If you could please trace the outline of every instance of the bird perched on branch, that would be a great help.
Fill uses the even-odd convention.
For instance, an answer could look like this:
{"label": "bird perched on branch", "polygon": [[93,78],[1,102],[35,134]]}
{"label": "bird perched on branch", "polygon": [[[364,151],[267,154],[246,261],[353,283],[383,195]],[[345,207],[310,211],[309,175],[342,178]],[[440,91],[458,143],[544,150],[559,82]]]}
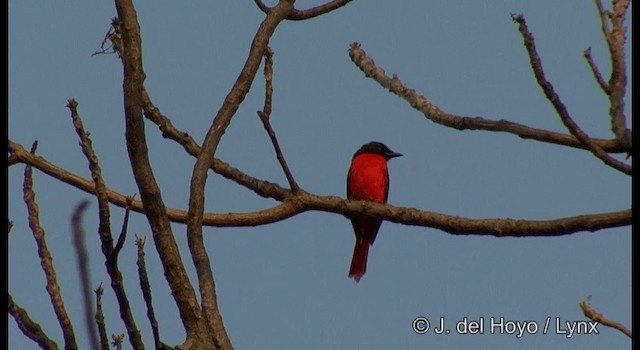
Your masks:
{"label": "bird perched on branch", "polygon": [[[347,178],[347,198],[351,200],[361,200],[379,203],[386,203],[388,198],[389,182],[387,163],[391,158],[399,157],[403,154],[392,151],[385,145],[379,142],[370,142],[358,149],[352,159]],[[353,256],[348,276],[358,282],[366,272],[366,268],[369,246],[373,244],[383,219],[360,215],[350,217],[356,238]]]}

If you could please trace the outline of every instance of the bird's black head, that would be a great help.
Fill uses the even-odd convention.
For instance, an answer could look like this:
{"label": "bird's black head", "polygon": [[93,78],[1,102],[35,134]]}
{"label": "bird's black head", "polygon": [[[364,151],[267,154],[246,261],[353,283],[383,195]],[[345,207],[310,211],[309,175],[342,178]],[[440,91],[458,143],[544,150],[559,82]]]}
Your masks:
{"label": "bird's black head", "polygon": [[402,154],[395,152],[391,150],[384,144],[380,142],[374,142],[376,141],[365,144],[354,154],[354,158],[355,157],[362,154],[376,154],[381,155],[387,159],[389,159],[402,156]]}

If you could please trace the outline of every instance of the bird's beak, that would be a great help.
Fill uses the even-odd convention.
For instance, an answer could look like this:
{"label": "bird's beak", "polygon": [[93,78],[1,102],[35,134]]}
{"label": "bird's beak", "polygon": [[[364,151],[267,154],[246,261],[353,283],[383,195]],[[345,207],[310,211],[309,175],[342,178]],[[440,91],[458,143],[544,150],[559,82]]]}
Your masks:
{"label": "bird's beak", "polygon": [[385,156],[389,159],[397,157],[399,157],[403,156],[403,154],[391,151],[392,152],[389,152],[385,153]]}

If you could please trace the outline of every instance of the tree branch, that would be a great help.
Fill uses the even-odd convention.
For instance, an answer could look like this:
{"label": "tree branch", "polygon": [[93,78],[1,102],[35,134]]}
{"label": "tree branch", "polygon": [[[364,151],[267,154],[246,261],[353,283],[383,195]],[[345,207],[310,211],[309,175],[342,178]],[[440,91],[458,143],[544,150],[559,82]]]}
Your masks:
{"label": "tree branch", "polygon": [[[93,149],[89,133],[85,131],[82,121],[77,110],[78,103],[73,99],[69,99],[67,107],[70,111],[73,124],[80,139],[80,145],[83,153],[88,161],[91,174],[95,186],[98,203],[99,219],[99,228],[98,228],[102,251],[105,258],[105,265],[111,280],[111,286],[116,296],[119,306],[120,316],[124,323],[128,333],[130,343],[134,349],[141,349],[144,347],[140,332],[137,327],[131,311],[130,304],[124,286],[122,275],[117,265],[117,252],[114,251],[110,222],[110,214],[109,203],[106,192],[106,185],[102,177],[101,168],[99,164],[98,159]],[[87,281],[85,292],[86,301],[88,302],[90,293],[89,281]],[[96,339],[95,345],[97,345],[97,336]]]}
{"label": "tree branch", "polygon": [[214,118],[213,122],[204,139],[201,152],[194,166],[190,184],[189,208],[187,223],[187,240],[199,282],[202,308],[213,338],[215,347],[227,349],[232,347],[231,343],[224,326],[221,315],[218,309],[213,274],[210,261],[203,242],[202,231],[204,208],[204,197],[207,172],[213,161],[218,145],[230,122],[249,90],[259,67],[260,62],[266,51],[269,40],[278,25],[293,10],[293,0],[283,0],[269,12],[259,27],[253,40],[248,57],[237,79]]}
{"label": "tree branch", "polygon": [[[296,21],[304,20],[319,16],[327,13],[346,5],[353,0],[333,0],[321,5],[305,10],[301,10],[293,9],[289,15],[284,19]],[[266,5],[260,0],[254,0],[254,1],[261,11],[267,14],[273,9]]]}
{"label": "tree branch", "polygon": [[161,344],[160,340],[158,324],[153,307],[151,289],[146,269],[144,246],[146,242],[146,238],[140,238],[136,237],[137,255],[137,259],[136,263],[138,268],[138,273],[140,285],[147,310],[147,314],[152,330],[155,348],[156,349],[161,349]]}
{"label": "tree branch", "polygon": [[[611,90],[609,95],[610,103],[610,111],[612,130],[618,140],[626,144],[631,148],[632,141],[631,130],[627,129],[624,111],[626,88],[627,83],[625,50],[626,38],[626,28],[624,24],[625,17],[629,4],[629,0],[619,0],[613,1],[613,13],[604,10],[600,0],[595,0],[603,23],[602,29],[610,52],[612,67],[611,75],[608,84]],[[607,23],[610,16],[613,29],[610,32]]]}
{"label": "tree branch", "polygon": [[[444,112],[422,95],[418,95],[415,90],[408,88],[397,76],[389,77],[384,70],[376,66],[375,62],[368,56],[359,43],[355,42],[350,45],[349,55],[354,64],[363,71],[366,77],[371,78],[377,82],[383,87],[407,101],[411,107],[421,112],[429,120],[441,125],[459,130],[480,130],[511,133],[525,139],[529,139],[581,149],[589,149],[574,136],[541,129],[532,128],[524,125],[504,120],[491,120],[479,117],[463,117]],[[623,153],[631,150],[625,147],[617,140],[611,140],[593,139],[592,141],[608,152]]]}
{"label": "tree branch", "polygon": [[[77,205],[72,216],[73,242],[77,258],[78,267],[81,283],[85,313],[85,325],[88,333],[92,348],[98,349],[98,337],[93,322],[94,314],[91,299],[90,277],[88,256],[85,244],[85,233],[82,227],[81,219],[84,212],[89,204],[88,200],[84,200]],[[98,187],[96,183],[96,188]]]}
{"label": "tree branch", "polygon": [[[257,226],[281,221],[307,211],[319,211],[330,212],[346,216],[359,215],[379,216],[389,221],[412,226],[431,227],[453,234],[462,235],[489,235],[499,237],[507,236],[516,237],[530,237],[537,236],[548,237],[565,235],[583,231],[597,231],[603,229],[632,225],[632,210],[585,215],[538,221],[515,219],[472,219],[425,211],[411,208],[405,208],[368,202],[350,201],[331,196],[319,196],[307,193],[302,190],[295,194],[277,185],[264,182],[264,192],[280,193],[284,196],[283,203],[271,209],[250,213],[206,214],[203,218],[203,226],[228,227]],[[21,161],[34,167],[49,175],[88,193],[95,194],[94,183],[59,168],[47,162],[44,158],[31,155],[17,144],[9,140],[9,146]],[[171,221],[184,224],[187,220],[187,212],[180,210],[168,208],[167,213]],[[125,208],[127,197],[112,190],[107,190],[109,201],[115,205]],[[145,213],[142,202],[134,200],[131,204],[131,210],[141,213]]]}
{"label": "tree branch", "polygon": [[71,118],[77,134],[80,140],[80,145],[83,153],[88,162],[92,178],[96,185],[96,189],[99,208],[99,234],[101,242],[102,251],[107,258],[112,255],[113,243],[110,226],[110,213],[108,201],[106,198],[106,185],[102,177],[101,168],[98,162],[98,159],[93,149],[89,133],[85,131],[82,121],[77,111],[78,103],[73,99],[69,99],[66,107],[71,111]]}
{"label": "tree branch", "polygon": [[113,42],[121,57],[123,65],[123,90],[127,148],[132,169],[154,240],[156,249],[160,257],[166,279],[172,292],[187,334],[187,342],[194,339],[203,340],[198,342],[206,346],[208,333],[202,322],[201,311],[198,305],[197,299],[182,262],[180,254],[172,232],[169,219],[162,198],[159,186],[155,180],[148,156],[142,111],[142,91],[145,74],[142,65],[142,50],[140,32],[136,11],[131,0],[115,0],[118,18],[113,27],[117,30],[112,37],[118,40]]}
{"label": "tree branch", "polygon": [[271,141],[275,151],[277,159],[280,164],[289,184],[291,190],[295,192],[300,189],[293,176],[287,164],[280,147],[275,132],[270,123],[270,117],[272,109],[272,99],[273,89],[272,85],[273,71],[273,52],[268,46],[265,55],[265,64],[264,68],[265,84],[265,100],[263,110],[257,112],[258,115]]}
{"label": "tree branch", "polygon": [[611,95],[611,89],[607,82],[605,81],[593,59],[591,55],[591,46],[583,52],[583,54],[588,63],[597,82],[601,88],[607,95]]}
{"label": "tree branch", "polygon": [[100,350],[109,350],[109,343],[107,335],[106,327],[104,319],[104,315],[102,309],[102,297],[104,290],[101,282],[97,289],[94,291],[96,296],[96,309],[95,320],[98,330],[100,341]]}
{"label": "tree branch", "polygon": [[41,329],[40,325],[31,319],[26,310],[17,305],[13,300],[12,296],[8,292],[8,312],[14,319],[18,327],[24,335],[38,344],[42,349],[53,350],[58,350],[58,345],[48,337],[45,332]]}
{"label": "tree branch", "polygon": [[610,13],[606,10],[602,4],[601,0],[595,0],[595,1],[598,11],[601,24],[601,29],[606,39],[608,39],[609,35],[610,35],[609,22],[609,17]]}
{"label": "tree branch", "polygon": [[618,330],[632,339],[632,331],[630,330],[620,323],[607,319],[603,315],[592,308],[588,300],[584,300],[579,304],[583,312],[586,317],[601,324]]}
{"label": "tree branch", "polygon": [[[216,173],[245,187],[262,197],[267,198],[271,198],[282,201],[287,196],[289,191],[275,184],[254,178],[224,162],[224,161],[214,158],[210,168]],[[157,125],[162,132],[163,137],[173,140],[182,146],[188,154],[197,158],[200,153],[201,148],[189,134],[181,131],[176,128],[168,117],[164,116],[156,106],[152,102],[146,91],[143,88],[143,105],[146,118],[150,120]]]}
{"label": "tree branch", "polygon": [[126,199],[125,213],[121,230],[118,240],[114,249],[113,250],[111,259],[113,262],[117,262],[117,258],[120,252],[124,245],[126,238],[128,224],[131,205],[134,199],[134,196],[128,196]]}
{"label": "tree branch", "polygon": [[[40,226],[39,217],[39,208],[36,201],[32,178],[32,167],[27,165],[24,172],[23,193],[23,198],[28,210],[28,222],[37,245],[41,266],[47,281],[46,288],[57,319],[62,331],[65,344],[65,349],[69,350],[73,349],[77,349],[77,345],[74,332],[73,327],[66,310],[57,279],[52,256],[48,249],[45,238],[45,230]],[[37,147],[37,141],[33,143],[30,154],[34,154]]]}
{"label": "tree branch", "polygon": [[565,126],[570,132],[574,136],[583,144],[599,159],[607,165],[628,175],[632,175],[632,167],[614,158],[607,153],[584,132],[571,117],[562,101],[554,89],[552,84],[546,79],[540,58],[536,50],[534,36],[529,32],[524,15],[512,15],[513,21],[519,25],[519,30],[523,38],[525,47],[530,59],[531,66],[537,81],[539,85],[542,89],[546,97],[554,107],[558,115]]}

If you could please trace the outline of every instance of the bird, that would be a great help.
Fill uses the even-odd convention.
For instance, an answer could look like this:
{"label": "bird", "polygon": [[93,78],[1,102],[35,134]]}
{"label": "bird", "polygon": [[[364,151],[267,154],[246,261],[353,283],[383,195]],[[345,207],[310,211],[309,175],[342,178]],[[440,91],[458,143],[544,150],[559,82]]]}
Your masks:
{"label": "bird", "polygon": [[[393,151],[381,142],[372,141],[360,147],[353,156],[347,175],[347,199],[369,201],[379,203],[387,203],[389,187],[389,179],[387,163],[390,159],[403,155]],[[349,217],[352,224],[356,240],[348,277],[353,279],[358,283],[366,271],[367,260],[369,248],[374,242],[382,222],[382,218],[376,218],[363,215],[354,215]]]}

